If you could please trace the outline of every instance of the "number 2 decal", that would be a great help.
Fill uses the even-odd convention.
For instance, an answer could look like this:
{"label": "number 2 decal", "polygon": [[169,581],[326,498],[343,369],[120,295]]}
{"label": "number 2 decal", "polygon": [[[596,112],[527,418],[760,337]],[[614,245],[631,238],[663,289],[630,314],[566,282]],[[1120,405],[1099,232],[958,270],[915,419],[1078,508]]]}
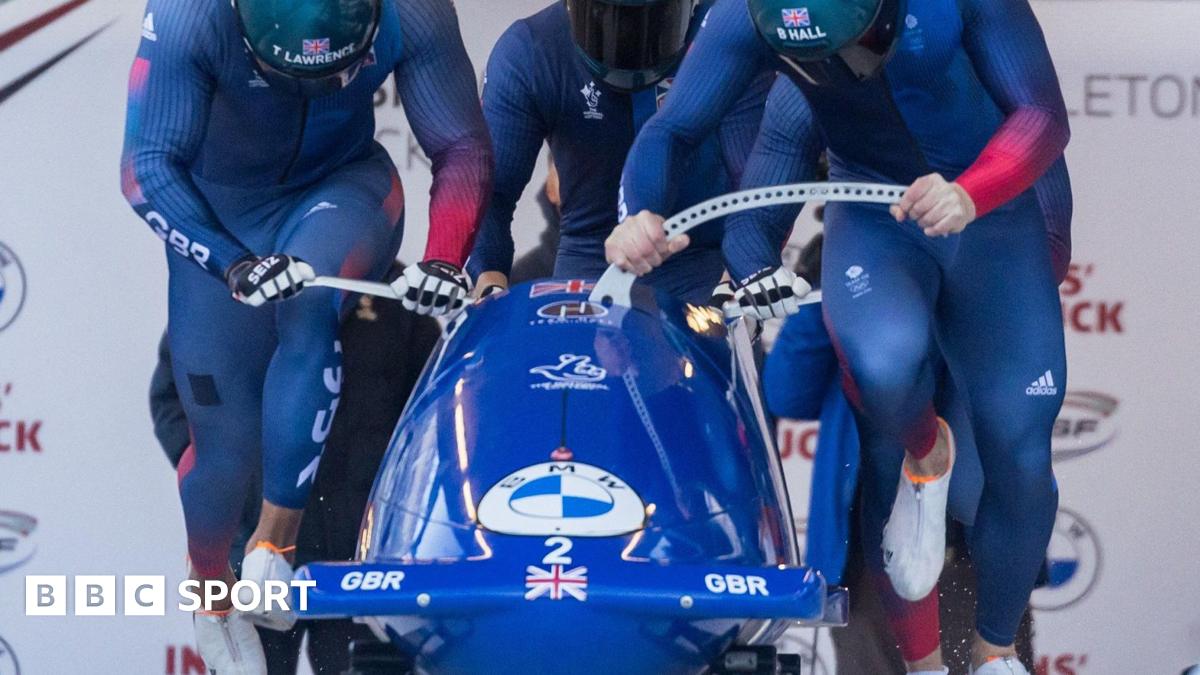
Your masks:
{"label": "number 2 decal", "polygon": [[567,555],[573,547],[573,543],[568,537],[556,536],[547,539],[544,543],[546,547],[553,547],[553,550],[546,554],[542,560],[543,564],[548,565],[569,565],[572,561],[571,557]]}

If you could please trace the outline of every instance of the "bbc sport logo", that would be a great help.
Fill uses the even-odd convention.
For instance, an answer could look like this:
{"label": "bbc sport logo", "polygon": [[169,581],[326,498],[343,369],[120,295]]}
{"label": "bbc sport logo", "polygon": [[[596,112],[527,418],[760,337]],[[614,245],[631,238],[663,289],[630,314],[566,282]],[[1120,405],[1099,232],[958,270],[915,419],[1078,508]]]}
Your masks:
{"label": "bbc sport logo", "polygon": [[12,250],[0,241],[0,333],[13,323],[23,308],[26,292],[26,276],[20,261]]}
{"label": "bbc sport logo", "polygon": [[[121,578],[121,592],[118,596],[118,577],[114,575],[30,575],[25,577],[25,616],[66,617],[70,604],[73,616],[117,616],[119,596],[123,601],[121,611],[124,616],[165,616],[168,597],[166,577],[159,575],[127,575]],[[180,582],[176,589],[178,597],[177,607],[180,612],[211,611],[215,603],[227,599],[240,611],[249,611],[262,607],[268,610],[306,610],[308,606],[308,591],[315,586],[315,581],[298,579],[290,582],[269,580],[262,584],[247,580],[240,580],[231,586],[219,580],[187,580]]]}

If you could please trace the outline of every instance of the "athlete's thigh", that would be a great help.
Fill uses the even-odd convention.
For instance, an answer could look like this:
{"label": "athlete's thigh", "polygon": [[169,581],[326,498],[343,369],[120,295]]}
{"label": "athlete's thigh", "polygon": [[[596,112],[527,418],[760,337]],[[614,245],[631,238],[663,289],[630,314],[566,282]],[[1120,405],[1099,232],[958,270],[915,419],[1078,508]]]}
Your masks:
{"label": "athlete's thigh", "polygon": [[301,258],[312,265],[318,275],[333,275],[360,278],[383,278],[399,249],[403,228],[404,198],[398,174],[386,154],[379,150],[366,159],[342,167],[299,197],[279,235],[278,250]]}
{"label": "athlete's thigh", "polygon": [[856,357],[885,365],[893,358],[900,357],[907,361],[927,361],[933,348],[935,301],[941,285],[941,270],[937,256],[917,238],[922,235],[906,230],[912,225],[896,223],[885,210],[858,205],[829,204],[826,209],[822,269],[823,304],[827,322],[843,356],[850,360],[852,369],[857,369],[853,362]]}
{"label": "athlete's thigh", "polygon": [[200,453],[206,449],[212,436],[236,436],[240,443],[247,435],[257,444],[263,382],[267,366],[276,343],[273,312],[270,307],[252,308],[235,301],[226,287],[190,261],[169,252],[169,341],[177,388]]}
{"label": "athlete's thigh", "polygon": [[968,226],[962,237],[959,257],[949,271],[939,310],[939,328],[948,364],[967,394],[975,421],[997,418],[989,427],[1001,426],[1005,418],[1012,427],[1025,421],[1021,413],[1036,413],[1039,421],[1051,424],[1065,386],[1066,364],[1060,302],[1041,215],[1032,199],[1025,198]]}
{"label": "athlete's thigh", "polygon": [[[948,352],[950,366],[958,377],[964,361],[979,366],[975,369],[988,371],[974,378],[987,380],[989,388],[1017,390],[1021,393],[1050,368],[1054,378],[1065,377],[1065,354],[1060,302],[1041,215],[1032,199],[1025,198],[972,224],[963,233],[959,256],[948,272],[940,308],[939,327]],[[972,401],[979,392],[969,391]]]}

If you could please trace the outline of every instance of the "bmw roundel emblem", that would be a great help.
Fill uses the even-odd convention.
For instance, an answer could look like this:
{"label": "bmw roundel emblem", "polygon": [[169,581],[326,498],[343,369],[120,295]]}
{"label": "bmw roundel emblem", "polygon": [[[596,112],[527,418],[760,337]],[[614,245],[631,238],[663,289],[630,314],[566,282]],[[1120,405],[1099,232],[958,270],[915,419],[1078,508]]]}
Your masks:
{"label": "bmw roundel emblem", "polygon": [[1047,553],[1047,583],[1033,592],[1030,604],[1035,610],[1050,611],[1065,609],[1078,603],[1088,596],[1094,588],[1100,576],[1102,564],[1102,555],[1099,541],[1092,526],[1077,513],[1065,508],[1059,508]]}
{"label": "bmw roundel emblem", "polygon": [[519,469],[500,480],[485,493],[479,504],[478,517],[480,525],[494,532],[516,535],[603,537],[625,534],[642,529],[646,518],[646,505],[634,489],[614,474],[596,466],[571,461],[542,463]]}
{"label": "bmw roundel emblem", "polygon": [[16,318],[24,304],[26,288],[26,277],[20,262],[13,251],[0,241],[0,332],[8,327]]}
{"label": "bmw roundel emblem", "polygon": [[580,476],[559,474],[545,476],[529,481],[513,491],[508,501],[510,507],[514,512],[533,517],[558,519],[586,518],[605,515],[614,508],[614,496],[601,484]]}

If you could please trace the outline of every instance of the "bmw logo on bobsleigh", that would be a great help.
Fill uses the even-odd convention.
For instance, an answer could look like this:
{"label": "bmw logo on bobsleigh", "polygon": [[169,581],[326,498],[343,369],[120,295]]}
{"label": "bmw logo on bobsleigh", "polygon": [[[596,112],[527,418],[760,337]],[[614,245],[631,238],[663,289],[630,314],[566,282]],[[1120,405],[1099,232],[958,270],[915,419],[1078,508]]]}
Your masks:
{"label": "bmw logo on bobsleigh", "polygon": [[561,280],[514,287],[469,307],[451,322],[424,373],[390,443],[365,512],[355,561],[309,564],[297,576],[314,581],[303,616],[314,619],[355,617],[386,643],[372,648],[368,660],[395,659],[386,672],[522,674],[800,672],[797,656],[777,654],[774,645],[789,626],[844,623],[847,596],[801,565],[782,470],[763,411],[750,333],[740,319],[727,319],[711,308],[683,304],[638,285],[627,305],[589,300],[590,281]]}

